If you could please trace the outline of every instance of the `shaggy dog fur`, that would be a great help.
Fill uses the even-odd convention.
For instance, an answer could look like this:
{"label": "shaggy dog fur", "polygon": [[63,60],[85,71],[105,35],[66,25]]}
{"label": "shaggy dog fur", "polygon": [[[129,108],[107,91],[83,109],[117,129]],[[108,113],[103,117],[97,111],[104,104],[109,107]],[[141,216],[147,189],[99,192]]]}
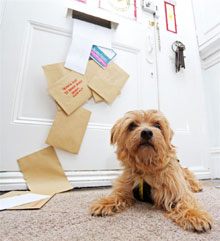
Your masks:
{"label": "shaggy dog fur", "polygon": [[141,111],[128,111],[124,117],[118,120],[111,130],[111,145],[117,144],[116,154],[124,168],[122,175],[117,178],[113,184],[113,192],[108,196],[94,201],[90,209],[91,214],[95,216],[100,216],[111,215],[122,211],[135,203],[135,199],[133,195],[133,188],[139,184],[140,180],[145,180],[151,187],[151,196],[154,202],[155,208],[164,208],[166,216],[170,218],[185,230],[194,230],[200,232],[204,232],[210,229],[213,222],[212,218],[197,201],[192,193],[203,190],[200,184],[196,179],[193,173],[186,168],[182,168],[177,160],[175,148],[171,143],[173,132],[170,127],[168,121],[160,111],[155,110]]}

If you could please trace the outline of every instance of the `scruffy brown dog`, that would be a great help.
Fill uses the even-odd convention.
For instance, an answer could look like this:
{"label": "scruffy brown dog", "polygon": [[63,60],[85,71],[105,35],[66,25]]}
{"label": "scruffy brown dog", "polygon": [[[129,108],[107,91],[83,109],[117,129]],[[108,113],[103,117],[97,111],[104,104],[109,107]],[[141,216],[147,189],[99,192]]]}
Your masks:
{"label": "scruffy brown dog", "polygon": [[168,121],[160,111],[155,110],[141,111],[128,111],[124,117],[118,120],[111,130],[111,144],[117,144],[117,148],[116,152],[117,156],[124,168],[122,175],[117,178],[113,184],[113,191],[108,197],[95,200],[90,209],[91,214],[95,216],[100,216],[111,215],[122,211],[135,203],[135,199],[133,195],[133,189],[138,185],[141,180],[145,180],[151,187],[151,196],[154,202],[154,207],[165,209],[165,215],[169,217],[184,229],[189,230],[191,229],[200,232],[204,232],[210,229],[213,222],[212,218],[195,199],[193,192],[197,192],[203,190],[200,184],[196,179],[193,173],[186,168],[182,168],[177,160],[175,148],[171,143],[173,132],[170,127]]}

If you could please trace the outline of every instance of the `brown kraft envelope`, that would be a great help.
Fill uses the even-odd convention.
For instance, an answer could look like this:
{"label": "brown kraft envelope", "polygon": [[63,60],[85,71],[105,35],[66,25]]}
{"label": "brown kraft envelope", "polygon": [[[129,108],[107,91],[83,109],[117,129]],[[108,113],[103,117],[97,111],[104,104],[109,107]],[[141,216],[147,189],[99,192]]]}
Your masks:
{"label": "brown kraft envelope", "polygon": [[55,151],[53,147],[49,146],[49,147],[43,149],[39,151],[19,159],[18,162],[20,169],[22,172],[25,180],[31,192],[40,194],[53,195],[57,193],[62,192],[73,189],[72,185],[69,182],[59,161]]}
{"label": "brown kraft envelope", "polygon": [[50,130],[46,143],[50,145],[69,152],[76,154],[78,153],[85,133],[91,114],[91,112],[83,108],[78,108],[78,109],[68,116],[62,111],[58,111],[55,118],[54,122]]}
{"label": "brown kraft envelope", "polygon": [[103,101],[104,99],[94,91],[92,91],[92,95],[94,100],[95,100],[96,103]]}
{"label": "brown kraft envelope", "polygon": [[[48,65],[42,66],[43,69],[48,82],[48,87],[52,86],[54,83],[66,74],[70,73],[72,71],[64,67],[64,62],[61,63],[52,64]],[[60,104],[56,103],[57,105],[58,110],[61,109],[63,109],[58,105]]]}
{"label": "brown kraft envelope", "polygon": [[73,71],[71,71],[71,72],[65,75],[54,84],[47,89],[50,94],[58,103],[66,113],[68,115],[69,115],[83,104],[88,101],[88,99],[92,96],[91,91],[88,87],[87,84],[88,82],[86,76],[84,76],[80,74]]}
{"label": "brown kraft envelope", "polygon": [[116,97],[120,94],[120,91],[123,86],[129,77],[129,75],[116,64],[112,61],[107,67],[106,69],[102,69],[100,68],[96,75],[92,77],[89,81],[88,86],[109,103],[112,103]]}
{"label": "brown kraft envelope", "polygon": [[[66,74],[71,72],[72,71],[64,67],[64,62],[60,63],[59,63],[42,66],[43,69],[45,74],[48,81],[48,87],[49,87]],[[91,59],[88,63],[86,72],[85,74],[88,80],[92,78],[101,67],[92,60]],[[103,101],[103,98],[97,94],[92,91],[92,94],[95,101],[98,102]],[[58,104],[58,109],[61,108]]]}
{"label": "brown kraft envelope", "polygon": [[[7,209],[8,210],[17,210],[34,209],[39,209],[49,201],[53,196],[52,194],[49,198],[47,198],[37,201],[21,205],[17,206]],[[28,191],[13,191],[9,192],[5,194],[0,196],[0,200],[2,198],[12,197],[24,194],[31,193]]]}
{"label": "brown kraft envelope", "polygon": [[[89,60],[86,71],[85,75],[87,76],[88,81],[89,81],[96,75],[99,70],[100,72],[100,69],[103,69],[93,60]],[[101,96],[96,93],[97,92],[92,91],[92,95],[96,103],[99,102],[104,101],[104,100]]]}
{"label": "brown kraft envelope", "polygon": [[49,87],[54,84],[54,83],[65,75],[71,72],[72,71],[64,67],[64,62],[61,63],[52,64],[48,65],[42,66],[43,69],[45,74],[48,81],[48,87]]}

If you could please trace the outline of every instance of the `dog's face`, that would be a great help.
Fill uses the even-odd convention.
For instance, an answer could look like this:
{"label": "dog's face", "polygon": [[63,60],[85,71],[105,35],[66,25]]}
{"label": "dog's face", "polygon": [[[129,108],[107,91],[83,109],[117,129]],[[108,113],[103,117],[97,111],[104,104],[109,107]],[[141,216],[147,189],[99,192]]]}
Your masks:
{"label": "dog's face", "polygon": [[161,112],[156,110],[151,110],[145,111],[139,110],[141,111],[133,111],[127,112],[123,118],[119,119],[113,127],[111,131],[111,144],[117,144],[117,150],[116,152],[120,160],[124,161],[123,155],[138,162],[143,162],[147,165],[156,164],[155,162],[160,159],[164,159],[165,156],[174,149],[171,143],[173,132],[171,129],[167,120]]}

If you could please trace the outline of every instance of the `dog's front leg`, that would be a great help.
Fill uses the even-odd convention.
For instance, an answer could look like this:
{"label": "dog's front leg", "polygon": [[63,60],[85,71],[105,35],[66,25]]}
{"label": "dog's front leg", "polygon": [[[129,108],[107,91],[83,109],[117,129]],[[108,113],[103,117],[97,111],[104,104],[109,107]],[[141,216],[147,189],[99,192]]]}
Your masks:
{"label": "dog's front leg", "polygon": [[212,228],[211,227],[213,220],[209,213],[204,210],[203,208],[197,201],[194,197],[192,193],[186,193],[183,198],[176,203],[175,207],[174,207],[166,213],[166,216],[170,217],[170,218],[184,229],[187,230],[194,230],[198,232],[205,232]]}
{"label": "dog's front leg", "polygon": [[112,215],[115,213],[123,211],[125,208],[129,207],[135,203],[135,200],[133,194],[132,189],[134,182],[133,178],[130,172],[130,170],[124,170],[124,171],[121,176],[118,177],[113,184],[113,190],[112,192],[109,196],[95,200],[92,204],[90,208],[90,211],[91,215],[96,216],[103,216]]}

